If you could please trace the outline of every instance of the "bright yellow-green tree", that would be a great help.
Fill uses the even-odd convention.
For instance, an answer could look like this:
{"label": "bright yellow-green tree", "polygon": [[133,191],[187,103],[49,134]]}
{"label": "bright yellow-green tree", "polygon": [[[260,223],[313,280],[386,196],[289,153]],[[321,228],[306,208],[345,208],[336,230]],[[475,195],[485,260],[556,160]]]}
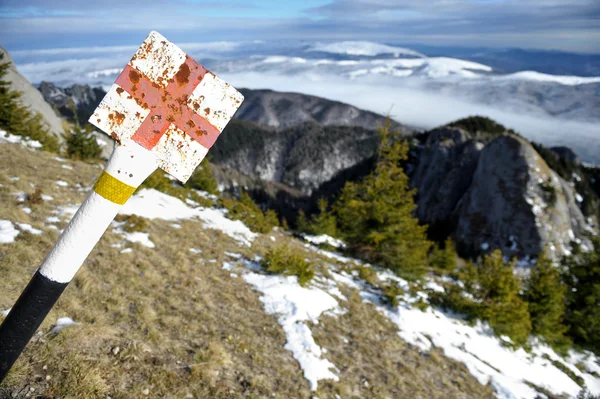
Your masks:
{"label": "bright yellow-green tree", "polygon": [[334,208],[341,234],[354,254],[368,261],[388,268],[406,278],[419,278],[424,272],[428,262],[427,257],[431,244],[426,237],[426,226],[421,226],[413,213],[416,207],[413,198],[415,191],[410,189],[409,180],[400,164],[407,159],[409,146],[406,141],[401,140],[399,133],[390,130],[390,125],[380,128],[381,139],[376,169],[360,182],[350,182],[345,185]]}

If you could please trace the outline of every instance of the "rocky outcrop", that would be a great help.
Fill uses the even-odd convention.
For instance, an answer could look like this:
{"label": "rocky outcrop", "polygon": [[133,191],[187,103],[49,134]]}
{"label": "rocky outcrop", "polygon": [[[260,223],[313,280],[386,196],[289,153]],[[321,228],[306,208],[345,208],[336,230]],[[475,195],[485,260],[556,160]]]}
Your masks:
{"label": "rocky outcrop", "polygon": [[427,137],[423,147],[420,152],[416,169],[411,176],[413,185],[417,190],[417,215],[422,222],[431,226],[430,231],[434,238],[442,239],[453,231],[456,220],[455,208],[460,201],[471,184],[483,144],[472,140],[471,135],[462,129],[447,127],[432,131]]}
{"label": "rocky outcrop", "polygon": [[[59,112],[63,116],[67,117],[69,120],[74,121],[76,115],[80,123],[85,123],[93,113],[95,109],[106,94],[102,88],[93,88],[87,85],[83,85],[75,84],[70,87],[64,88],[60,88],[51,83],[44,81],[40,83],[39,89],[45,101],[53,105]],[[74,108],[77,114],[72,113]]]}
{"label": "rocky outcrop", "polygon": [[10,83],[10,89],[21,92],[21,100],[23,104],[33,112],[41,115],[42,121],[51,134],[55,135],[61,138],[64,131],[61,118],[56,113],[52,107],[45,101],[41,93],[22,75],[18,71],[15,65],[6,50],[0,46],[0,54],[3,54],[2,63],[9,62],[8,72],[2,79]]}
{"label": "rocky outcrop", "polygon": [[486,142],[472,138],[470,134],[461,129],[444,128],[431,132],[421,153],[417,167],[412,175],[412,183],[419,191],[417,202],[419,219],[431,225],[430,231],[442,235],[452,234],[462,254],[474,255],[500,248],[506,256],[522,258],[534,257],[546,248],[557,257],[570,252],[573,242],[590,246],[583,233],[588,229],[584,216],[578,206],[573,188],[553,171],[548,166],[529,142],[518,136],[511,134],[500,135]]}

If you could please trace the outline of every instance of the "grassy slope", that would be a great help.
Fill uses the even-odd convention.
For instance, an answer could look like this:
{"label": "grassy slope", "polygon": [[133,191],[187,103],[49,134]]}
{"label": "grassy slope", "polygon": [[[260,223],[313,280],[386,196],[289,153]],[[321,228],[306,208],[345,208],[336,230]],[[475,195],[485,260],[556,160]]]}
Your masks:
{"label": "grassy slope", "polygon": [[[33,340],[0,390],[0,397],[16,393],[23,398],[27,392],[45,397],[102,398],[162,397],[169,398],[310,398],[311,392],[298,364],[284,346],[285,336],[275,317],[265,313],[258,293],[240,278],[234,278],[220,266],[227,258],[226,251],[240,253],[248,257],[264,253],[272,243],[268,236],[260,236],[251,248],[243,248],[221,232],[204,229],[200,221],[180,221],[181,229],[171,227],[172,222],[152,220],[145,230],[156,245],[155,250],[134,244],[132,253],[121,254],[113,245],[124,242],[122,237],[110,231],[104,236],[40,329],[44,333]],[[446,359],[440,352],[424,353],[400,340],[394,325],[360,299],[355,289],[343,290],[349,301],[341,304],[350,311],[340,316],[322,316],[319,324],[312,327],[316,342],[328,350],[327,356],[339,369],[340,382],[321,381],[316,395],[321,399],[335,398],[337,393],[343,398],[486,398],[492,396],[492,388],[481,386],[462,364]],[[0,310],[10,307],[58,236],[45,221],[58,206],[79,205],[87,190],[77,190],[76,183],[89,188],[101,170],[98,166],[73,161],[59,162],[52,154],[30,151],[13,144],[0,144],[0,219],[29,224],[45,232],[39,236],[21,232],[14,244],[0,244]],[[32,193],[37,187],[55,200],[29,205],[34,211],[29,215],[23,212],[13,192]],[[80,323],[55,334],[47,334],[59,317],[67,316]],[[325,264],[314,252],[305,252],[320,274],[326,273]],[[299,250],[304,250],[300,243],[281,233],[274,233],[277,242],[288,242]],[[56,186],[57,179],[68,181],[69,187]],[[190,252],[189,248],[202,249],[201,255]],[[65,228],[67,217],[58,227]],[[340,336],[348,337],[348,344]]]}

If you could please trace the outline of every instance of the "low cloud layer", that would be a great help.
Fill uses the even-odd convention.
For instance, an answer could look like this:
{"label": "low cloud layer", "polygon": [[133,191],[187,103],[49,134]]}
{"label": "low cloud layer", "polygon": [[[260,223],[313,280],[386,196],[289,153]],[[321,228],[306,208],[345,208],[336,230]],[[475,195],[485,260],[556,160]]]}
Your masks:
{"label": "low cloud layer", "polygon": [[498,108],[468,102],[415,87],[410,88],[381,79],[370,81],[350,81],[332,76],[293,77],[252,73],[244,74],[224,74],[224,78],[237,87],[266,88],[282,91],[292,91],[305,93],[348,103],[367,110],[389,115],[400,122],[411,126],[429,129],[471,115],[481,115],[490,117],[520,133],[528,139],[550,146],[564,145],[573,148],[584,161],[600,165],[600,138],[597,124],[565,120],[552,117],[535,117],[522,114],[517,110],[509,111]]}

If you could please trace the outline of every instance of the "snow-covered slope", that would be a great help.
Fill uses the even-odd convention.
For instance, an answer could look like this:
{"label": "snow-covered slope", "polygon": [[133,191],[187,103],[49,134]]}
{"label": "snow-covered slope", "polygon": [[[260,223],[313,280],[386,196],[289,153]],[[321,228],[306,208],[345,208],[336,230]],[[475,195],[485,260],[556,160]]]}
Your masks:
{"label": "snow-covered slope", "polygon": [[552,75],[541,73],[534,71],[524,71],[497,77],[499,79],[504,79],[508,80],[512,79],[526,81],[533,81],[553,83],[570,86],[600,83],[600,77],[588,77],[568,76]]}

